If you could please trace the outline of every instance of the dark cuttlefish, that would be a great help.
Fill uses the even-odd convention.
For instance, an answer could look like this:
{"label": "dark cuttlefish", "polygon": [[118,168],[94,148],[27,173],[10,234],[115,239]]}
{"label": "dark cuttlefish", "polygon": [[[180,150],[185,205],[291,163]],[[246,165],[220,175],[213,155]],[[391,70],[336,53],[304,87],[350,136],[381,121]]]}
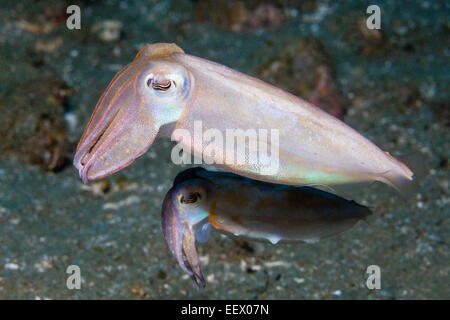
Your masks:
{"label": "dark cuttlefish", "polygon": [[329,193],[309,187],[296,187],[263,182],[224,172],[211,172],[201,168],[194,168],[183,171],[175,179],[174,184],[165,197],[161,213],[163,233],[171,252],[176,258],[181,268],[192,277],[194,284],[197,288],[206,284],[201,270],[195,242],[206,242],[212,228],[223,233],[254,240],[267,240],[274,244],[280,241],[301,241],[312,243],[329,236],[337,234],[351,228],[354,224],[370,215],[371,211],[366,207]]}

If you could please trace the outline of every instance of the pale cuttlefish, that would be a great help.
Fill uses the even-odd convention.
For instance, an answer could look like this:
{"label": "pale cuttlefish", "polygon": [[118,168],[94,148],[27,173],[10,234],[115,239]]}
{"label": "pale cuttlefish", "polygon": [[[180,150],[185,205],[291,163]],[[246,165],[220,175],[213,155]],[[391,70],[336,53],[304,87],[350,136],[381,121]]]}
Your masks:
{"label": "pale cuttlefish", "polygon": [[[384,151],[349,126],[308,102],[262,81],[224,66],[186,53],[175,44],[158,43],[144,45],[133,61],[117,73],[99,100],[78,145],[74,163],[84,183],[107,176],[127,166],[148,150],[157,137],[172,137],[183,149],[196,156],[227,171],[258,180],[287,185],[307,185],[322,184],[331,185],[372,181],[380,181],[401,190],[413,180],[413,173],[407,166]],[[225,136],[228,129],[251,130],[276,130],[279,140],[267,142],[267,136],[248,136],[249,142],[259,146],[268,144],[277,151],[277,169],[269,174],[262,170],[266,164],[260,157],[254,162],[237,163],[224,160],[224,152],[205,153],[205,149],[219,151],[223,144],[215,139],[195,141],[195,123],[201,121],[203,131],[213,129]],[[190,139],[176,132],[188,133]]]}
{"label": "pale cuttlefish", "polygon": [[200,267],[199,257],[196,248],[196,242],[205,242],[209,237],[212,229],[227,234],[252,240],[267,240],[274,244],[283,241],[302,241],[311,243],[347,230],[359,221],[368,217],[372,213],[368,208],[330,193],[309,187],[298,187],[269,183],[251,179],[225,172],[214,172],[199,168],[192,168],[179,173],[174,181],[173,187],[169,190],[164,199],[161,213],[163,233],[170,250],[177,260],[179,265],[192,279],[196,287],[205,287],[206,283]]}

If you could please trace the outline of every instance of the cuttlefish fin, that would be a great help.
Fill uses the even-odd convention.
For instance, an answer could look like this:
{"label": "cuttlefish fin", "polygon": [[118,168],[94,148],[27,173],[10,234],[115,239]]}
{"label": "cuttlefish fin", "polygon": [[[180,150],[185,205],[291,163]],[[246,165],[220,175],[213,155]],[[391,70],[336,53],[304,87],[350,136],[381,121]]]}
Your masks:
{"label": "cuttlefish fin", "polygon": [[[377,180],[391,186],[398,191],[405,200],[409,198],[414,193],[417,191],[417,185],[414,179],[414,173],[410,178],[406,176],[402,175],[398,175],[398,173],[392,170],[387,171],[382,173],[378,176]],[[407,169],[405,165],[403,166]],[[399,164],[403,165],[402,163]]]}
{"label": "cuttlefish fin", "polygon": [[426,161],[425,155],[417,151],[413,151],[405,155],[397,156],[401,161],[404,166],[411,169],[413,173],[413,180],[406,179],[401,177],[397,177],[396,175],[391,172],[386,172],[381,175],[387,180],[382,181],[395,188],[403,197],[406,200],[411,198],[411,196],[418,192],[419,185],[419,181],[421,181],[426,177],[427,173],[427,169],[425,165]]}
{"label": "cuttlefish fin", "polygon": [[153,59],[157,57],[162,57],[170,55],[173,53],[177,52],[184,53],[184,52],[180,47],[173,43],[158,43],[154,44],[145,44],[137,54],[134,60],[144,57],[149,59]]}

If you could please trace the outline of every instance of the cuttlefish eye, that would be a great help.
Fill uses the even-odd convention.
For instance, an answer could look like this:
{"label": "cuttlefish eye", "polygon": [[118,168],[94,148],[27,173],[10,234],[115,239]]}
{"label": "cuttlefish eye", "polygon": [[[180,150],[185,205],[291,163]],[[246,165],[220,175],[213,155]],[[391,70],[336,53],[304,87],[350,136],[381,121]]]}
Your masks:
{"label": "cuttlefish eye", "polygon": [[188,192],[190,193],[180,195],[178,199],[179,203],[183,205],[185,205],[196,204],[200,202],[202,198],[202,196],[200,192]]}
{"label": "cuttlefish eye", "polygon": [[163,78],[164,79],[159,79],[151,77],[147,78],[146,83],[147,87],[160,92],[164,92],[168,91],[171,87],[176,87],[176,84],[174,80],[167,79]]}
{"label": "cuttlefish eye", "polygon": [[192,78],[189,72],[181,66],[176,64],[162,61],[156,61],[158,62],[149,63],[139,76],[138,81],[138,86],[143,94],[147,96],[150,93],[149,97],[154,96],[166,98],[181,98],[184,102],[184,98],[188,99],[192,83]]}

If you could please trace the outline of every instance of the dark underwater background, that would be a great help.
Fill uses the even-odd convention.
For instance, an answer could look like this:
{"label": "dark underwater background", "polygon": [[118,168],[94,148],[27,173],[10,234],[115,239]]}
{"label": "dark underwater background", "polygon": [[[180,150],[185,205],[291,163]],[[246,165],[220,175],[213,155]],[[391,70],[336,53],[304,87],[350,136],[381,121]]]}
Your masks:
{"label": "dark underwater background", "polygon": [[[0,1],[0,299],[380,299],[449,299],[449,140],[450,112],[449,85],[450,3],[446,1],[306,1],[288,0],[266,1],[187,0],[173,1],[144,0],[132,1],[4,1]],[[168,140],[157,141],[148,152],[127,168],[103,180],[83,185],[71,163],[77,143],[99,97],[115,74],[132,60],[144,43],[175,42],[188,53],[212,60],[257,77],[318,104],[394,155],[411,165],[417,176],[417,192],[406,201],[388,186],[376,183],[352,191],[352,197],[375,212],[368,223],[360,223],[347,232],[314,244],[270,244],[236,240],[216,234],[198,249],[208,283],[205,290],[196,291],[170,253],[163,237],[160,222],[161,203],[176,174],[185,169],[170,162],[170,151],[173,143]],[[381,7],[381,30],[366,29],[367,7],[370,3]],[[83,281],[80,290],[68,290],[66,268],[70,265],[79,265]],[[81,7],[81,30],[68,30],[66,9],[72,3]],[[370,290],[365,286],[369,264],[381,267],[381,290]],[[325,83],[325,89],[316,94],[319,82]]]}

